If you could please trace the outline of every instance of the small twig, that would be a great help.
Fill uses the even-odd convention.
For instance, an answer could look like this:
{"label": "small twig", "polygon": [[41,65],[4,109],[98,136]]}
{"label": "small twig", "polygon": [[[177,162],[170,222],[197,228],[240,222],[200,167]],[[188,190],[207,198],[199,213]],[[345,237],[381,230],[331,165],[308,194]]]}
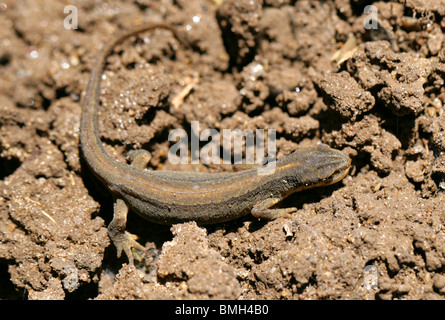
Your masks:
{"label": "small twig", "polygon": [[[41,210],[42,214],[45,216],[55,224],[57,224],[57,222],[47,213],[42,209]],[[32,198],[26,197],[25,198],[25,199],[31,202],[40,206],[40,207],[44,206],[39,202],[31,199]]]}
{"label": "small twig", "polygon": [[187,77],[184,81],[186,85],[172,100],[172,104],[174,108],[174,109],[178,109],[183,103],[185,98],[191,91],[196,84],[199,83],[199,76],[197,76],[192,79]]}

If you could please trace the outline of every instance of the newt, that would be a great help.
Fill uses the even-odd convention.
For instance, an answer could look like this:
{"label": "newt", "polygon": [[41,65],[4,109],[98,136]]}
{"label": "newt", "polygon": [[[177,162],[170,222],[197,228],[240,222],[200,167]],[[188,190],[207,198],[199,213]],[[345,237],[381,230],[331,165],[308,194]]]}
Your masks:
{"label": "newt", "polygon": [[114,197],[114,216],[108,227],[108,233],[116,248],[118,257],[124,252],[132,265],[134,261],[132,249],[144,250],[143,246],[136,241],[137,237],[126,231],[127,215],[130,209],[151,222],[162,224],[172,224],[195,220],[199,224],[208,224],[219,223],[238,218],[251,212],[257,218],[271,220],[295,212],[297,208],[271,208],[292,193],[309,188],[325,186],[338,182],[346,176],[351,166],[351,161],[347,155],[324,144],[298,149],[289,155],[277,161],[274,172],[267,175],[259,174],[258,168],[236,172],[211,173],[182,172],[157,170],[149,171],[145,169],[150,160],[150,153],[144,150],[132,151],[130,165],[119,162],[108,155],[103,146],[98,133],[97,111],[98,107],[102,74],[106,63],[106,59],[116,44],[133,35],[158,28],[169,29],[179,39],[179,34],[172,26],[157,24],[139,26],[123,32],[112,39],[102,48],[93,67],[83,103],[80,127],[80,144],[84,160],[92,173],[107,187]]}

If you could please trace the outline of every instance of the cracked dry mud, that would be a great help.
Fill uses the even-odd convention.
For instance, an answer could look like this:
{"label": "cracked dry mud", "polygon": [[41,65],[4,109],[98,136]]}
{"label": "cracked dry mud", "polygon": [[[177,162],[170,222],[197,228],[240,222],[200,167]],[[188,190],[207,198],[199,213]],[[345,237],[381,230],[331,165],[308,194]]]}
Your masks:
{"label": "cracked dry mud", "polygon": [[[79,14],[79,30],[63,29],[64,3],[52,0],[9,0],[0,2],[0,298],[5,299],[339,299],[445,299],[445,84],[445,4],[443,0],[375,1],[382,33],[364,29],[365,1],[224,0],[157,0],[73,2]],[[127,230],[138,235],[146,250],[144,260],[135,268],[127,266],[125,258],[118,259],[105,230],[112,217],[112,197],[89,173],[80,156],[78,138],[82,97],[99,47],[121,29],[147,21],[176,24],[191,45],[182,48],[169,32],[160,30],[134,37],[117,46],[103,75],[99,130],[109,155],[124,163],[129,150],[144,148],[152,152],[151,170],[230,171],[232,166],[172,165],[167,160],[169,130],[176,128],[190,129],[191,121],[198,121],[202,129],[277,129],[278,158],[300,147],[323,142],[348,154],[354,165],[349,175],[336,185],[296,194],[285,200],[283,206],[299,208],[292,218],[263,222],[249,216],[233,221],[205,227],[190,223],[162,227],[143,220],[131,212]],[[378,283],[374,289],[364,286],[366,266],[376,267]],[[332,58],[343,48],[342,61]],[[351,34],[356,42],[346,50]],[[188,88],[183,98],[173,100]]]}

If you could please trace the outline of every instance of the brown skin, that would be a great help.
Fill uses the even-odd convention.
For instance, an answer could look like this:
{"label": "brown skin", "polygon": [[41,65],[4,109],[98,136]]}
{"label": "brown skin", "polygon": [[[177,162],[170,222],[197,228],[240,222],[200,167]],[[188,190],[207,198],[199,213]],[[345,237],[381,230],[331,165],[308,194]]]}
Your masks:
{"label": "brown skin", "polygon": [[143,249],[135,240],[134,236],[124,230],[129,207],[147,220],[158,223],[167,224],[189,221],[195,221],[200,224],[210,224],[235,219],[251,212],[256,217],[270,220],[297,210],[295,208],[269,209],[290,194],[301,190],[331,184],[339,181],[345,177],[350,167],[350,159],[339,151],[322,144],[312,147],[300,149],[277,162],[273,174],[262,175],[255,169],[232,173],[221,173],[217,174],[161,171],[143,171],[150,158],[149,152],[143,151],[134,152],[132,166],[123,164],[111,158],[105,151],[99,138],[97,127],[97,108],[100,89],[100,82],[106,59],[116,44],[129,37],[138,33],[159,28],[171,30],[177,38],[181,39],[175,29],[166,25],[144,25],[124,32],[108,42],[100,53],[92,71],[83,106],[80,133],[80,140],[83,156],[91,170],[115,196],[115,211],[113,220],[109,226],[109,234],[117,248],[119,257],[123,250],[133,264],[132,247]]}

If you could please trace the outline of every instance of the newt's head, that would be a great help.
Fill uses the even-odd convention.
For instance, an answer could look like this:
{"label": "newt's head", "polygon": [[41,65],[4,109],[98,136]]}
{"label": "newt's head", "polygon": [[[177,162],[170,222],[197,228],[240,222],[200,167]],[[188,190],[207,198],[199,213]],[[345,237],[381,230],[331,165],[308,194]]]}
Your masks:
{"label": "newt's head", "polygon": [[320,144],[316,146],[317,150],[314,154],[315,164],[314,172],[318,179],[321,185],[329,185],[337,182],[343,179],[348,173],[350,169],[351,165],[351,159],[346,155],[339,151],[340,150],[333,149],[324,144]]}
{"label": "newt's head", "polygon": [[341,152],[331,148],[323,143],[316,146],[299,149],[285,158],[277,162],[277,166],[276,170],[282,173],[283,179],[287,180],[290,186],[290,191],[296,191],[309,188],[333,184],[343,179],[349,172],[351,164],[350,158]]}

